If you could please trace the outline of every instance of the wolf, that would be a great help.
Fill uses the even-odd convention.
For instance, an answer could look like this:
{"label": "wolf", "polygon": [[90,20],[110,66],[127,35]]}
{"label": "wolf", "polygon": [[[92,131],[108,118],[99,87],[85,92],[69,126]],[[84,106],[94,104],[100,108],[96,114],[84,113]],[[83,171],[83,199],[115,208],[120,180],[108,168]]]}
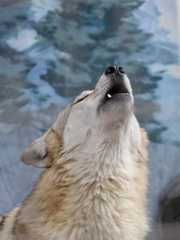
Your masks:
{"label": "wolf", "polygon": [[34,141],[22,154],[22,159],[25,163],[44,168],[43,172],[30,194],[19,207],[15,209],[5,216],[0,217],[0,240],[145,240],[149,228],[147,211],[148,159],[147,149],[148,145],[147,133],[140,127],[134,113],[134,99],[131,85],[129,79],[123,69],[118,66],[109,66],[100,77],[94,89],[82,92],[79,96],[60,113],[55,122],[42,136]]}

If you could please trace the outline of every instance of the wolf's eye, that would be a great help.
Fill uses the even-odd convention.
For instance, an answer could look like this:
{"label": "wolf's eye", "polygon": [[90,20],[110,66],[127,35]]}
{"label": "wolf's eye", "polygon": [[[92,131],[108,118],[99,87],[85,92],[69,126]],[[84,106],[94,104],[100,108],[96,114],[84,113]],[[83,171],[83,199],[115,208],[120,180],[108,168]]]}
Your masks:
{"label": "wolf's eye", "polygon": [[93,92],[93,90],[85,90],[87,91],[83,91],[80,95],[76,97],[73,103],[75,104],[82,101],[83,100]]}

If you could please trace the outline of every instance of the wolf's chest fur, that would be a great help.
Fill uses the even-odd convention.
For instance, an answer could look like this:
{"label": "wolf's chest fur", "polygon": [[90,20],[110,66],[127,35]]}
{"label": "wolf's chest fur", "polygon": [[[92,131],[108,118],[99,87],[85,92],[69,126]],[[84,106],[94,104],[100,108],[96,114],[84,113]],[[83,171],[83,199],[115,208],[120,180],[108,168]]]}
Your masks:
{"label": "wolf's chest fur", "polygon": [[[43,239],[62,240],[92,240],[96,240],[142,239],[147,227],[145,212],[145,195],[146,183],[141,180],[137,175],[142,177],[142,174],[146,174],[145,164],[139,168],[138,162],[134,161],[134,177],[130,174],[133,174],[125,168],[122,169],[123,160],[111,159],[111,165],[109,159],[105,158],[100,161],[95,161],[91,159],[84,159],[83,161],[71,159],[54,167],[43,174],[33,193],[24,203],[18,217],[16,230],[17,232],[24,226],[26,226],[27,235],[33,235],[42,236]],[[112,157],[110,153],[108,157]]]}

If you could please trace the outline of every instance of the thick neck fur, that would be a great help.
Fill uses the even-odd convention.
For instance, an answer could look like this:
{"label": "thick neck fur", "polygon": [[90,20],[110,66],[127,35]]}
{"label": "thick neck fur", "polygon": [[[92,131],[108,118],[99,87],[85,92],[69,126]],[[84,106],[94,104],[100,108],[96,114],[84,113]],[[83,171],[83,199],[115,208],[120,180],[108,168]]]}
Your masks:
{"label": "thick neck fur", "polygon": [[[17,219],[17,233],[23,229],[28,240],[28,234],[35,234],[33,239],[68,240],[142,240],[146,234],[147,230],[146,213],[146,149],[146,145],[143,140],[137,143],[135,138],[131,138],[121,132],[115,142],[102,141],[101,144],[93,146],[93,152],[91,143],[85,143],[91,145],[91,152],[89,146],[77,147],[68,153],[64,153],[58,161],[49,169],[44,172],[33,192],[24,203]],[[130,127],[127,131],[132,134]],[[142,139],[144,133],[141,131]]]}

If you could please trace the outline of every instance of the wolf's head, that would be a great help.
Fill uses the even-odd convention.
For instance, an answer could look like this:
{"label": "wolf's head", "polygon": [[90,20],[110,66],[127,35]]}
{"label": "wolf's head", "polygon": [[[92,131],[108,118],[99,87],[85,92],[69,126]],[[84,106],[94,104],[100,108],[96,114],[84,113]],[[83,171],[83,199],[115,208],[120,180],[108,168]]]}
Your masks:
{"label": "wolf's head", "polygon": [[[139,149],[142,141],[142,134],[138,123],[134,115],[134,99],[130,82],[127,76],[121,67],[113,66],[109,66],[101,76],[93,90],[83,92],[75,99],[73,103],[66,107],[59,115],[56,121],[48,131],[40,138],[34,141],[27,149],[22,156],[23,161],[29,164],[46,167],[49,167],[58,160],[60,154],[67,153],[71,153],[74,155],[69,157],[71,158],[81,157],[79,156],[82,151],[84,155],[95,154],[105,145],[112,146],[121,145],[121,151],[126,151],[126,147],[134,148],[134,146]],[[75,149],[78,150],[78,156],[75,156]]]}

